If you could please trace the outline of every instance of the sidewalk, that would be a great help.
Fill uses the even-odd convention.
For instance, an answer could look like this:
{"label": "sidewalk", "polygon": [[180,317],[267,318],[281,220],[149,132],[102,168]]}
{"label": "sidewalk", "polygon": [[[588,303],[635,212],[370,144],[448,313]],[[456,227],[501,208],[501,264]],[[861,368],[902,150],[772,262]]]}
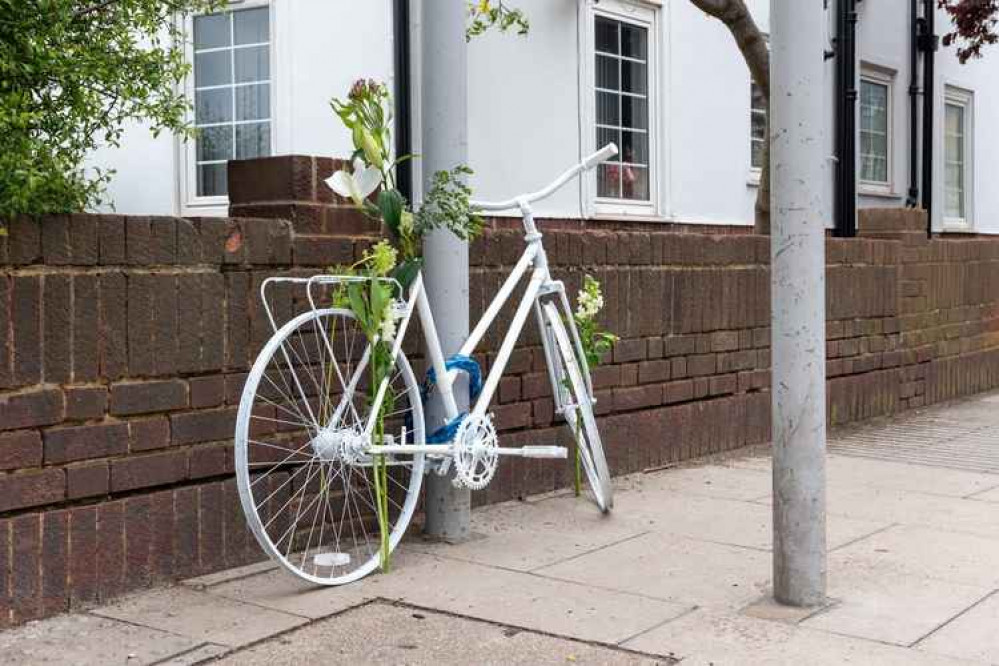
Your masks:
{"label": "sidewalk", "polygon": [[473,513],[474,540],[458,546],[429,544],[412,537],[396,555],[392,571],[343,588],[314,589],[265,564],[187,581],[175,587],[144,592],[90,612],[53,618],[0,634],[0,664],[192,664],[219,658],[226,664],[378,663],[383,664],[671,664],[930,664],[999,663],[999,393],[831,434],[828,464],[829,606],[810,612],[796,612],[766,602],[770,573],[770,474],[766,450],[618,479],[615,511],[604,518],[589,504],[564,494],[487,507]]}

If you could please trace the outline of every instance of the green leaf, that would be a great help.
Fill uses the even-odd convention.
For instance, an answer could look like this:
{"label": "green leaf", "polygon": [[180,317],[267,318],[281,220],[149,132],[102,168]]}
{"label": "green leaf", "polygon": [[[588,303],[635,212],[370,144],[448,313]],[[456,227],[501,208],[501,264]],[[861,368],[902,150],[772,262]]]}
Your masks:
{"label": "green leaf", "polygon": [[403,197],[397,190],[391,189],[384,189],[379,194],[377,200],[377,204],[382,216],[382,219],[389,228],[394,236],[398,236],[401,218],[405,203]]}
{"label": "green leaf", "polygon": [[352,282],[347,285],[348,297],[352,310],[357,317],[362,328],[367,333],[371,330],[370,319],[363,294],[363,289],[365,285],[363,282]]}
{"label": "green leaf", "polygon": [[420,257],[401,262],[394,270],[391,276],[399,282],[405,291],[408,289],[423,266],[423,259]]}

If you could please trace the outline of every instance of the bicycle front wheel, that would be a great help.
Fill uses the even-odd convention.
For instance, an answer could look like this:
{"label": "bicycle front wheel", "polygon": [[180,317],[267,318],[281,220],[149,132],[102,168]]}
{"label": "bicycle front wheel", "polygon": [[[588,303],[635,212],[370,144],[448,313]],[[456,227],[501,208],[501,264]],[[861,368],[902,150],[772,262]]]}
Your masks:
{"label": "bicycle front wheel", "polygon": [[553,365],[553,377],[557,385],[554,390],[558,392],[557,403],[561,405],[563,416],[574,437],[580,462],[584,470],[595,501],[602,512],[607,513],[613,506],[613,493],[610,475],[592,408],[592,400],[582,374],[584,370],[577,358],[575,350],[558,309],[554,303],[548,302],[543,307],[546,328],[555,347],[550,360]]}
{"label": "bicycle front wheel", "polygon": [[[349,310],[329,309],[306,312],[288,322],[267,342],[249,373],[240,402],[235,435],[235,467],[240,498],[249,526],[260,545],[271,558],[296,576],[317,584],[340,585],[359,579],[378,567],[382,543],[379,525],[379,487],[387,487],[387,528],[390,552],[399,543],[414,513],[422,481],[424,466],[424,454],[386,456],[376,462],[365,452],[371,441],[363,434],[372,408],[368,341],[355,316]],[[423,414],[418,384],[406,358],[401,352],[388,376],[390,380],[385,406],[385,432],[409,444],[425,444]]]}

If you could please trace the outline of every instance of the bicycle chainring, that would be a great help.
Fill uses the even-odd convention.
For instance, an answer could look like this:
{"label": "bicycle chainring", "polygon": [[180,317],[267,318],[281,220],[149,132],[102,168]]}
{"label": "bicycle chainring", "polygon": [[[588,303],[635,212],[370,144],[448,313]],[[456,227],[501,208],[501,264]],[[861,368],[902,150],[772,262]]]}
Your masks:
{"label": "bicycle chainring", "polygon": [[454,484],[458,487],[464,487],[474,490],[481,490],[489,484],[495,474],[498,464],[498,437],[490,416],[486,415],[480,417],[468,416],[460,425],[455,435],[452,454],[455,471]]}

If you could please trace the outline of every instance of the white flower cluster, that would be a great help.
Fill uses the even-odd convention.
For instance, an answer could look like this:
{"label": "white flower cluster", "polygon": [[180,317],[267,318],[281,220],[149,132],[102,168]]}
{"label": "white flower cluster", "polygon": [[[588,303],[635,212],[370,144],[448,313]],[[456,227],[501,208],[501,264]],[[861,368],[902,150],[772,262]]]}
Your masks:
{"label": "white flower cluster", "polygon": [[391,342],[393,341],[397,331],[395,316],[395,305],[394,300],[390,300],[386,306],[382,316],[380,331],[381,338],[386,342]]}
{"label": "white flower cluster", "polygon": [[587,288],[579,292],[577,299],[577,308],[576,317],[582,319],[591,319],[597,315],[604,305],[604,300],[598,285],[596,289]]}

